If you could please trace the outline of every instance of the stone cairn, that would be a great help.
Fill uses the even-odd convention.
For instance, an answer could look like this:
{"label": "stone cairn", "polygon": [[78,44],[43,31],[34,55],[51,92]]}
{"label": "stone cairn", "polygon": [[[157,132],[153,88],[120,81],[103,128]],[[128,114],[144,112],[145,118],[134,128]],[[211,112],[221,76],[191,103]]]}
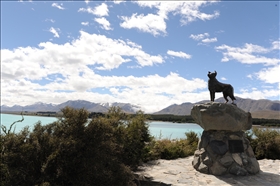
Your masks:
{"label": "stone cairn", "polygon": [[244,131],[252,129],[252,118],[250,113],[246,112],[234,105],[222,103],[212,102],[213,103],[195,104],[191,111],[191,115],[197,124],[199,124],[204,130],[198,144],[198,148],[195,152],[192,164],[197,171],[208,174],[219,175],[227,174],[240,175],[254,174],[258,173],[260,169],[249,141],[246,137]]}

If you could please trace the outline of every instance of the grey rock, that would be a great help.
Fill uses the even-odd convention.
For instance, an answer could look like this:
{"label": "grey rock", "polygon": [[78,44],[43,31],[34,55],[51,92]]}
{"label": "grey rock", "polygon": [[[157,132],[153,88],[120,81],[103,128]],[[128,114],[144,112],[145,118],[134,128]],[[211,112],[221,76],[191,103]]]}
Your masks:
{"label": "grey rock", "polygon": [[252,117],[250,113],[246,112],[239,108],[231,104],[229,104],[213,102],[214,103],[210,103],[198,104],[194,105],[191,111],[191,115],[197,124],[198,124],[205,130],[221,130],[238,131],[247,130],[251,129],[252,125]]}
{"label": "grey rock", "polygon": [[198,149],[205,148],[207,147],[210,141],[210,139],[209,132],[205,131],[203,131],[201,138],[198,144]]}
{"label": "grey rock", "polygon": [[200,164],[200,160],[199,156],[195,155],[193,160],[192,163],[193,167],[197,170]]}
{"label": "grey rock", "polygon": [[260,167],[258,161],[257,162],[256,158],[248,158],[248,165],[244,168],[251,174],[255,174],[259,172],[260,171]]}
{"label": "grey rock", "polygon": [[230,173],[238,176],[243,176],[247,175],[247,171],[243,168],[238,165],[239,164],[235,164],[232,166],[231,167],[229,171]]}
{"label": "grey rock", "polygon": [[214,162],[212,166],[211,165],[210,170],[211,174],[215,175],[219,176],[217,175],[222,175],[226,173],[227,172],[227,168],[224,167],[217,162]]}
{"label": "grey rock", "polygon": [[202,162],[209,167],[212,165],[212,161],[207,155],[203,160]]}
{"label": "grey rock", "polygon": [[249,146],[246,151],[249,157],[250,157],[254,158],[255,156],[253,150],[251,146]]}
{"label": "grey rock", "polygon": [[201,163],[198,168],[197,170],[202,173],[204,173],[208,174],[209,173],[208,166],[202,163]]}
{"label": "grey rock", "polygon": [[241,166],[243,165],[242,160],[239,154],[237,153],[232,153],[232,156],[236,163]]}
{"label": "grey rock", "polygon": [[219,161],[223,166],[228,167],[232,164],[234,160],[233,159],[230,153],[228,153],[224,155]]}
{"label": "grey rock", "polygon": [[245,167],[248,165],[248,161],[245,157],[243,160],[242,158],[242,162]]}

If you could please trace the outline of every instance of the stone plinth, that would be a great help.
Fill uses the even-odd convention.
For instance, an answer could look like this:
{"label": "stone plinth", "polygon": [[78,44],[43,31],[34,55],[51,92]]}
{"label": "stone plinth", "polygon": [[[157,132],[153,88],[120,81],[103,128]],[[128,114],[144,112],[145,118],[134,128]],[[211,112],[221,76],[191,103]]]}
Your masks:
{"label": "stone plinth", "polygon": [[201,104],[195,105],[192,109],[191,114],[196,123],[198,123],[204,130],[194,155],[193,166],[197,171],[204,173],[216,175],[221,175],[229,173],[236,175],[241,175],[254,174],[258,173],[260,169],[249,141],[246,137],[244,130],[248,130],[251,129],[252,123],[252,119],[251,114],[245,112],[234,105],[221,103],[207,103],[205,104]]}
{"label": "stone plinth", "polygon": [[196,122],[198,124],[205,130],[221,130],[238,131],[247,130],[251,129],[252,125],[252,118],[250,113],[246,112],[234,105],[230,104],[221,103],[213,102],[215,103],[210,103],[200,104],[194,105],[191,111],[191,115],[192,117]]}

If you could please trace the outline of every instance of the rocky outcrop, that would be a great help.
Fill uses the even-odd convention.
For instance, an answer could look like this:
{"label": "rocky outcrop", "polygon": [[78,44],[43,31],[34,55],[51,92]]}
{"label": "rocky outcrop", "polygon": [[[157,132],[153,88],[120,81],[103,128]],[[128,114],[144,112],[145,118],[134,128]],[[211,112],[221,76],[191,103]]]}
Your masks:
{"label": "rocky outcrop", "polygon": [[210,103],[200,104],[194,105],[191,111],[191,115],[197,124],[199,124],[203,129],[207,131],[210,130],[223,130],[236,131],[249,130],[252,126],[252,118],[250,113],[246,112],[232,104],[228,104],[215,102],[214,103]]}
{"label": "rocky outcrop", "polygon": [[198,171],[203,173],[217,175],[221,175],[229,173],[239,176],[240,175],[254,174],[258,173],[260,169],[249,141],[246,137],[244,130],[248,130],[251,129],[252,123],[252,119],[251,114],[245,112],[234,105],[221,103],[207,103],[195,105],[192,109],[191,114],[193,118],[204,130],[194,155],[194,159],[192,163],[193,167]]}

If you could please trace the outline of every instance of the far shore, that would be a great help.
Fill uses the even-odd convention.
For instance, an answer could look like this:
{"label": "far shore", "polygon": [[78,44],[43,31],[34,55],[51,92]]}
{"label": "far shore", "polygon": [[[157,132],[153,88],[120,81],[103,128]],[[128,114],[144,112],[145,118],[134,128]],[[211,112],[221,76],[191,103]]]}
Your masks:
{"label": "far shore", "polygon": [[46,117],[59,117],[63,115],[61,114],[49,114],[51,115],[43,114],[38,114],[35,112],[22,112],[14,111],[16,112],[6,111],[1,111],[0,113],[3,114],[17,115],[30,116]]}
{"label": "far shore", "polygon": [[[18,115],[28,116],[45,117],[52,117],[57,118],[62,116],[62,114],[63,113],[59,112],[55,114],[39,114],[36,112],[23,112],[13,111],[15,112],[11,111],[0,111],[1,114],[5,114]],[[176,122],[170,121],[153,120],[152,120],[146,120],[149,122],[162,122],[178,124],[187,124],[185,123]],[[255,124],[251,125],[254,127],[263,128],[280,128],[280,125],[276,126],[272,126],[258,125],[253,125]],[[188,123],[191,124],[197,124],[195,123]],[[265,119],[264,117],[263,119]]]}

